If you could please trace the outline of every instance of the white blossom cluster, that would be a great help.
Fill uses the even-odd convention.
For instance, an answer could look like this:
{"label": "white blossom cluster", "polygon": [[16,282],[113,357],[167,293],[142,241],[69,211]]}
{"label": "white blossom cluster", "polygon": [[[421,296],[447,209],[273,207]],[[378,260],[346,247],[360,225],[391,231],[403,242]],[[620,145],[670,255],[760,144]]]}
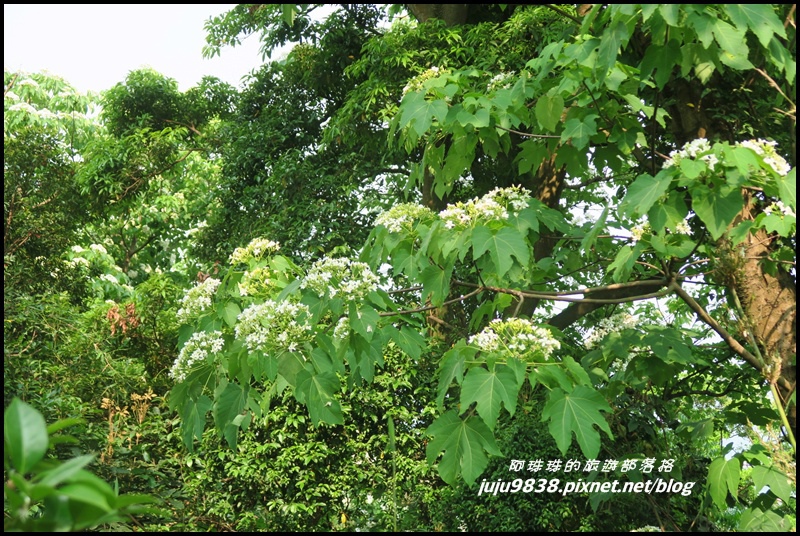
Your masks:
{"label": "white blossom cluster", "polygon": [[235,334],[238,339],[242,340],[250,351],[267,351],[275,349],[292,351],[296,351],[301,344],[309,340],[312,334],[312,327],[308,320],[310,316],[310,311],[306,305],[283,301],[279,302],[268,300],[263,303],[250,306],[239,314],[235,330]]}
{"label": "white blossom cluster", "polygon": [[773,203],[765,208],[764,212],[769,215],[774,214],[796,218],[796,213],[791,207],[787,206],[781,201],[776,201],[778,202]]}
{"label": "white blossom cluster", "polygon": [[426,207],[415,203],[405,203],[396,205],[380,214],[375,221],[375,225],[382,225],[387,228],[390,232],[400,232],[405,228],[409,230],[414,220],[421,219],[433,216],[433,212]]}
{"label": "white blossom cluster", "polygon": [[345,316],[340,318],[335,326],[333,334],[335,339],[344,339],[348,337],[351,331],[348,317]]}
{"label": "white blossom cluster", "polygon": [[631,234],[633,242],[637,242],[641,240],[645,234],[650,234],[652,231],[649,222],[644,222],[646,223],[636,225],[631,228]]}
{"label": "white blossom cluster", "polygon": [[196,332],[191,337],[184,345],[174,363],[168,375],[178,383],[184,381],[194,365],[205,360],[210,354],[219,353],[225,344],[220,331],[213,332]]}
{"label": "white blossom cluster", "polygon": [[527,207],[530,199],[530,192],[526,189],[516,186],[508,188],[497,188],[480,198],[471,200],[465,203],[459,202],[454,205],[448,205],[446,209],[440,212],[439,215],[445,223],[445,227],[449,229],[462,229],[481,221],[507,219],[509,215],[509,210],[518,211]]}
{"label": "white blossom cluster", "polygon": [[683,220],[677,224],[674,229],[674,233],[676,234],[691,235],[691,229],[688,222],[685,220]]}
{"label": "white blossom cluster", "polygon": [[627,313],[620,313],[600,320],[585,340],[585,345],[587,349],[591,349],[605,337],[611,333],[635,327],[637,322],[637,318]]}
{"label": "white blossom cluster", "polygon": [[539,327],[524,319],[518,318],[512,318],[503,320],[499,319],[494,320],[480,332],[469,339],[469,344],[478,347],[482,352],[502,353],[507,352],[515,357],[548,359],[551,354],[560,348],[560,342],[554,338],[551,332],[545,328]]}
{"label": "white blossom cluster", "polygon": [[280,247],[279,243],[274,241],[263,238],[254,238],[245,248],[236,248],[232,254],[230,259],[231,265],[246,264],[251,260],[260,260],[266,254],[273,253],[279,251]]}
{"label": "white blossom cluster", "polygon": [[498,89],[509,89],[512,85],[513,80],[516,75],[515,70],[510,72],[502,72],[496,75],[491,79],[487,85],[487,92],[494,91]]}
{"label": "white blossom cluster", "polygon": [[403,89],[403,96],[410,92],[416,92],[423,89],[423,84],[426,80],[438,77],[442,74],[449,72],[449,70],[443,70],[436,66],[434,66],[414,77],[410,80]]}
{"label": "white blossom cluster", "polygon": [[682,149],[672,151],[663,166],[664,168],[675,167],[679,166],[682,159],[689,159],[705,161],[709,168],[713,171],[717,163],[719,162],[717,156],[711,153],[712,148],[709,142],[704,138],[699,138],[685,144]]}
{"label": "white blossom cluster", "polygon": [[777,142],[763,139],[756,140],[746,140],[736,145],[748,148],[752,150],[763,157],[765,163],[771,167],[775,172],[782,176],[787,175],[792,168],[783,157],[776,152]]}
{"label": "white blossom cluster", "polygon": [[258,267],[250,271],[245,271],[240,282],[238,284],[238,288],[241,296],[264,296],[268,295],[276,288],[272,273],[269,268],[263,267]]}
{"label": "white blossom cluster", "polygon": [[348,301],[357,301],[362,299],[368,294],[376,289],[380,279],[369,267],[366,263],[353,261],[347,258],[330,258],[326,257],[314,263],[301,283],[301,288],[307,288],[314,291],[320,296],[332,298],[339,296]]}
{"label": "white blossom cluster", "polygon": [[206,310],[211,307],[213,297],[221,282],[220,280],[213,278],[208,278],[188,291],[180,301],[181,306],[178,310],[176,315],[179,322],[183,323],[197,316]]}

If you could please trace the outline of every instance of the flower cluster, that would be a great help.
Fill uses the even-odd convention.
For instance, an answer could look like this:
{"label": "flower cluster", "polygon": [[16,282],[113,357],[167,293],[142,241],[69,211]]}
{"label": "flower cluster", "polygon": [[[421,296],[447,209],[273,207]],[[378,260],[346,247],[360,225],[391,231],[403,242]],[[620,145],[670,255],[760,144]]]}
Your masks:
{"label": "flower cluster", "polygon": [[239,314],[235,330],[235,334],[238,339],[242,340],[250,351],[268,351],[272,349],[296,351],[302,343],[310,340],[312,333],[312,327],[308,320],[310,316],[310,311],[306,305],[282,301],[278,302],[268,300],[263,303],[250,306]]}
{"label": "flower cluster", "polygon": [[403,96],[410,92],[416,92],[422,90],[424,82],[428,80],[449,72],[449,70],[444,69],[439,69],[439,67],[434,66],[414,77],[410,80],[403,89]]}
{"label": "flower cluster", "polygon": [[712,148],[708,141],[704,138],[699,138],[685,144],[682,149],[672,151],[663,166],[664,168],[675,167],[679,166],[682,159],[691,159],[695,160],[699,159],[706,162],[709,169],[713,171],[718,161],[718,157],[711,152]]}
{"label": "flower cluster", "polygon": [[510,72],[502,72],[496,75],[491,79],[487,85],[487,92],[495,91],[499,89],[507,89],[511,88],[513,80],[516,74],[515,70]]}
{"label": "flower cluster", "polygon": [[349,318],[345,316],[340,318],[335,326],[333,334],[335,339],[345,339],[349,336],[351,331],[349,322]]}
{"label": "flower cluster", "polygon": [[778,142],[761,139],[755,140],[746,140],[736,145],[748,148],[752,150],[763,157],[764,162],[772,168],[777,173],[782,176],[787,175],[792,168],[783,157],[777,153],[776,148]]}
{"label": "flower cluster", "polygon": [[796,218],[796,213],[791,207],[787,206],[781,201],[776,201],[778,202],[773,203],[764,209],[764,213],[768,215],[776,214],[782,217],[787,216],[794,218]]}
{"label": "flower cluster", "polygon": [[509,210],[518,211],[527,207],[530,199],[530,192],[523,188],[517,186],[508,188],[497,188],[480,198],[471,200],[465,203],[459,202],[454,205],[450,205],[439,214],[448,229],[462,229],[472,225],[482,220],[494,220],[507,219],[509,215]]}
{"label": "flower cluster", "polygon": [[652,234],[652,229],[648,221],[637,225],[636,225],[631,228],[631,237],[634,243],[639,241],[647,234]]}
{"label": "flower cluster", "polygon": [[211,307],[213,297],[221,282],[220,280],[213,278],[209,278],[189,290],[180,301],[181,306],[177,312],[177,318],[179,322],[183,323],[197,316],[206,310]]}
{"label": "flower cluster", "polygon": [[606,336],[611,333],[635,327],[637,322],[636,317],[626,313],[621,313],[616,315],[606,318],[600,320],[586,339],[585,343],[586,349],[591,349]]}
{"label": "flower cluster", "polygon": [[205,360],[209,355],[217,353],[221,351],[224,345],[221,332],[216,331],[212,332],[195,332],[182,348],[169,373],[169,376],[179,383],[185,380],[194,365]]}
{"label": "flower cluster", "polygon": [[433,215],[432,211],[426,207],[415,203],[405,203],[394,206],[390,209],[380,214],[376,219],[375,224],[384,226],[391,232],[400,232],[405,228],[410,229],[411,224],[414,220],[426,218]]}
{"label": "flower cluster", "polygon": [[265,296],[271,294],[276,288],[275,284],[276,282],[270,269],[265,267],[259,267],[249,271],[245,271],[240,282],[238,284],[238,288],[241,296]]}
{"label": "flower cluster", "polygon": [[273,253],[279,251],[280,247],[279,243],[274,241],[263,238],[255,238],[245,248],[236,248],[231,256],[230,261],[232,265],[242,264],[246,264],[251,260],[260,260],[266,254]]}
{"label": "flower cluster", "polygon": [[680,221],[682,222],[677,223],[674,229],[674,233],[676,234],[691,235],[691,229],[688,222],[685,220]]}
{"label": "flower cluster", "polygon": [[556,349],[560,349],[560,342],[554,338],[551,332],[545,328],[534,325],[530,321],[519,318],[513,318],[505,320],[495,319],[479,333],[471,337],[468,342],[484,352],[499,353],[509,353],[515,357],[548,359]]}
{"label": "flower cluster", "polygon": [[340,295],[344,300],[353,301],[361,300],[368,294],[376,289],[380,279],[369,267],[366,263],[352,261],[346,258],[326,258],[314,263],[301,283],[301,288],[307,288],[314,291],[320,296],[332,298]]}

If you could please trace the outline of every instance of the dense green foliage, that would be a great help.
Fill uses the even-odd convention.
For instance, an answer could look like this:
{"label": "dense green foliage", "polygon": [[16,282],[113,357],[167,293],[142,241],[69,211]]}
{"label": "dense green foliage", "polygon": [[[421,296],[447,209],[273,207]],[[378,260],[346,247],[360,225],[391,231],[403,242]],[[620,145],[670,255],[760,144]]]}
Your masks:
{"label": "dense green foliage", "polygon": [[[295,44],[284,58],[270,58],[239,91],[211,77],[182,94],[174,80],[149,70],[136,71],[101,95],[78,95],[64,81],[43,75],[5,72],[4,405],[14,418],[6,418],[6,528],[87,528],[104,521],[121,530],[468,530],[472,531],[783,530],[795,528],[796,328],[795,12],[791,5],[393,5],[241,5],[207,23],[207,55],[221,54],[249,33],[259,33],[266,59],[280,45]],[[56,444],[49,459],[42,420],[71,419],[79,444]],[[57,494],[72,486],[92,486],[104,500],[87,513]],[[140,501],[146,493],[160,500],[159,510],[128,511],[106,481]],[[613,493],[599,486],[610,482],[653,487],[678,482],[684,490]]]}

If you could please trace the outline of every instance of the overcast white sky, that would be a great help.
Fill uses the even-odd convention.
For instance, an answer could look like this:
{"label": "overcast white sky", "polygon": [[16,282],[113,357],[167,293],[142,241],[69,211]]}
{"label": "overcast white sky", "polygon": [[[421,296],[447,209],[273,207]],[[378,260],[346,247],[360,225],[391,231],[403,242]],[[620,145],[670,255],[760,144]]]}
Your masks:
{"label": "overcast white sky", "polygon": [[221,55],[212,59],[202,59],[202,48],[205,43],[204,23],[208,19],[231,9],[236,4],[118,4],[24,5],[4,4],[4,68],[13,71],[37,72],[44,71],[60,76],[81,92],[105,90],[124,80],[129,71],[148,66],[164,75],[177,80],[181,91],[189,89],[205,75],[215,76],[238,87],[240,79],[262,63],[256,36],[249,37],[240,47],[223,49]]}

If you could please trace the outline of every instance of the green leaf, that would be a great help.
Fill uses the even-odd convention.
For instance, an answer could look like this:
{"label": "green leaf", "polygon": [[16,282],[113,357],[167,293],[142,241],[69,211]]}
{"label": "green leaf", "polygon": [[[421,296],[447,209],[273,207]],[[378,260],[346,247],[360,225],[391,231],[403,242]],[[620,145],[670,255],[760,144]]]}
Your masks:
{"label": "green leaf", "polygon": [[13,468],[21,474],[26,474],[43,458],[48,448],[49,443],[46,424],[42,415],[31,406],[15,397],[4,413],[4,433],[5,455],[9,457]]}
{"label": "green leaf", "polygon": [[584,237],[581,242],[580,251],[584,253],[588,253],[593,248],[597,238],[600,233],[605,227],[605,223],[608,215],[609,207],[605,207],[598,219],[594,224],[591,229]]}
{"label": "green leaf", "polygon": [[727,506],[725,501],[729,492],[734,497],[738,497],[738,487],[740,475],[740,461],[736,458],[726,459],[723,457],[716,459],[710,464],[707,485],[711,496],[717,507],[724,510]]}
{"label": "green leaf", "polygon": [[421,272],[420,277],[420,281],[423,287],[422,292],[422,298],[424,302],[430,296],[432,306],[441,306],[449,294],[450,290],[450,282],[454,265],[448,265],[443,269],[436,265],[430,265]]}
{"label": "green leaf", "polygon": [[302,370],[297,377],[296,398],[308,407],[310,415],[315,426],[322,422],[334,425],[344,423],[341,406],[335,395],[341,388],[340,381],[334,372],[328,372],[313,374],[306,370]]}
{"label": "green leaf", "polygon": [[688,364],[694,362],[692,352],[690,348],[685,342],[681,333],[677,330],[670,328],[663,328],[656,326],[652,326],[647,332],[642,340],[642,344],[650,346],[654,354],[665,363],[669,364],[674,363]]}
{"label": "green leaf", "polygon": [[442,458],[438,465],[438,471],[443,480],[453,486],[460,474],[468,485],[472,485],[489,463],[485,452],[498,456],[502,456],[491,431],[481,419],[476,416],[471,416],[462,420],[455,411],[451,410],[437,418],[426,431],[432,437],[426,448],[426,456],[429,464],[433,464],[441,452]]}
{"label": "green leaf", "polygon": [[752,467],[752,476],[756,493],[759,493],[765,487],[769,487],[773,494],[788,504],[792,493],[792,482],[786,475],[774,466],[761,466]]}
{"label": "green leaf", "polygon": [[377,311],[368,305],[363,305],[359,308],[354,301],[350,303],[349,310],[349,322],[352,329],[368,341],[371,340],[377,328],[377,325],[380,317]]}
{"label": "green leaf", "polygon": [[391,326],[386,326],[392,328],[389,332],[391,339],[407,354],[415,360],[419,360],[423,350],[427,347],[427,343],[425,339],[418,331],[405,326],[401,327],[399,330]]}
{"label": "green leaf", "polygon": [[780,199],[782,202],[796,211],[797,207],[796,198],[796,168],[792,168],[790,172],[784,177],[777,178],[778,188]]}
{"label": "green leaf", "polygon": [[[564,101],[562,97],[558,95],[552,96],[543,95],[538,100],[535,107],[535,115],[541,126],[548,131],[555,132],[557,126],[560,121],[564,108]],[[543,144],[536,144],[541,147]]]}
{"label": "green leaf", "polygon": [[725,7],[733,23],[740,29],[747,26],[758,38],[762,46],[766,48],[775,35],[786,39],[786,32],[772,5],[764,4],[727,4]]}
{"label": "green leaf", "polygon": [[628,187],[626,195],[620,206],[620,210],[622,214],[628,217],[646,214],[657,200],[659,200],[666,191],[670,184],[672,179],[671,173],[666,170],[662,170],[654,178],[648,174],[641,175]]}
{"label": "green leaf", "polygon": [[666,202],[653,204],[648,213],[648,220],[654,233],[662,234],[666,227],[673,229],[677,224],[685,219],[688,214],[688,209],[685,202],[683,193],[676,191],[671,191]]}
{"label": "green leaf", "polygon": [[39,475],[38,485],[49,486],[56,486],[70,478],[94,460],[95,455],[84,455],[65,461],[52,469],[44,472]]}
{"label": "green leaf", "polygon": [[749,49],[746,43],[745,32],[736,28],[724,21],[717,19],[712,29],[716,41],[721,49],[719,58],[722,63],[732,68],[739,70],[753,69],[753,66],[748,59]]}
{"label": "green leaf", "polygon": [[400,120],[400,128],[411,126],[419,137],[426,133],[430,127],[434,117],[441,119],[447,116],[448,106],[444,100],[437,100],[431,101],[427,100],[423,92],[411,92],[404,97],[401,104],[402,114]]}
{"label": "green leaf", "polygon": [[583,149],[589,144],[589,138],[597,133],[597,127],[595,121],[599,116],[592,114],[586,116],[583,120],[576,118],[570,119],[565,123],[565,127],[560,139],[563,143],[571,140],[573,146],[578,149]]}
{"label": "green leaf", "polygon": [[562,454],[565,455],[572,441],[573,432],[584,455],[588,458],[594,458],[598,455],[600,448],[600,433],[593,427],[596,425],[607,434],[609,438],[614,439],[611,430],[599,411],[611,412],[611,409],[606,401],[599,393],[589,386],[577,386],[572,392],[568,393],[559,388],[555,388],[550,392],[549,397],[542,414],[542,420],[550,419],[549,430],[554,438]]}
{"label": "green leaf", "polygon": [[218,314],[226,323],[230,327],[234,327],[237,321],[237,317],[242,312],[238,305],[235,302],[229,301],[224,304],[220,304],[218,310]]}
{"label": "green leaf", "polygon": [[690,189],[692,197],[692,207],[694,211],[706,225],[713,239],[717,240],[724,234],[728,227],[743,207],[743,200],[741,190],[734,188],[727,192],[722,188],[710,188],[706,185],[700,184]]}
{"label": "green leaf", "polygon": [[514,263],[512,257],[516,257],[521,266],[527,266],[530,256],[528,247],[524,239],[517,230],[507,227],[495,231],[483,226],[477,226],[473,231],[473,255],[476,260],[488,251],[496,270],[497,276],[501,279],[511,269]]}
{"label": "green leaf", "polygon": [[445,353],[440,362],[437,374],[439,378],[437,404],[440,409],[443,408],[444,398],[454,379],[460,385],[464,375],[464,364],[467,359],[472,359],[477,352],[477,349],[463,345],[463,340],[453,348]]}
{"label": "green leaf", "polygon": [[[216,396],[216,401],[213,410],[213,417],[216,425],[219,430],[223,430],[234,421],[235,418],[242,413],[246,406],[247,398],[247,392],[240,385],[230,382],[222,382]],[[230,435],[226,435],[231,449],[236,447],[235,439],[231,439]]]}
{"label": "green leaf", "polygon": [[481,367],[474,367],[470,369],[463,381],[461,389],[460,407],[465,411],[473,402],[477,404],[477,411],[489,428],[493,430],[499,415],[501,402],[505,405],[507,411],[513,416],[516,408],[516,400],[520,385],[513,370],[504,365],[498,365],[493,372]]}

